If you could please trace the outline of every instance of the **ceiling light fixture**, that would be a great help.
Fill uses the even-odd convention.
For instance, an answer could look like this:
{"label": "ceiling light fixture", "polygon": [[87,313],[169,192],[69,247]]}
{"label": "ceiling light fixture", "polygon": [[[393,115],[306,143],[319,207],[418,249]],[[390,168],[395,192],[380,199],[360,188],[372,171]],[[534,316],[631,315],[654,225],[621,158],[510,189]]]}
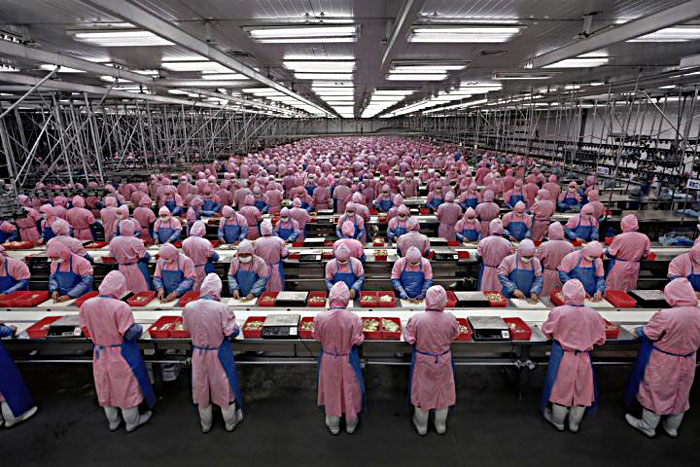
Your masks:
{"label": "ceiling light fixture", "polygon": [[686,42],[700,39],[700,25],[679,25],[661,29],[651,33],[628,40],[627,42]]}
{"label": "ceiling light fixture", "polygon": [[252,40],[261,43],[323,43],[356,42],[359,34],[359,25],[306,25],[302,27],[278,26],[246,27],[244,29]]}
{"label": "ceiling light fixture", "polygon": [[509,41],[521,31],[522,27],[518,26],[500,26],[478,25],[422,25],[413,28],[411,35],[408,42],[427,43],[501,43]]}
{"label": "ceiling light fixture", "polygon": [[156,46],[169,46],[175,44],[148,31],[129,29],[124,30],[78,31],[68,31],[76,41],[104,47],[133,47]]}

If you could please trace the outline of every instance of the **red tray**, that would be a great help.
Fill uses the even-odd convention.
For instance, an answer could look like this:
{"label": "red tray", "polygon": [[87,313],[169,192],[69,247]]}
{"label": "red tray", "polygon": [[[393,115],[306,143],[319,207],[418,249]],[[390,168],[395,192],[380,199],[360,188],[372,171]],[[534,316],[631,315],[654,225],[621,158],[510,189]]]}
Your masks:
{"label": "red tray", "polygon": [[619,327],[604,319],[605,325],[605,329],[606,339],[616,339],[619,335],[620,329]]}
{"label": "red tray", "polygon": [[382,321],[386,320],[395,322],[399,326],[399,330],[395,332],[391,332],[386,330],[382,323],[382,339],[387,340],[399,340],[401,336],[401,327],[400,318],[388,317],[386,318],[381,318]]}
{"label": "red tray", "polygon": [[420,210],[420,214],[423,215],[428,215],[430,214],[430,210],[427,208],[421,208]]}
{"label": "red tray", "polygon": [[128,304],[133,307],[142,307],[146,305],[152,301],[156,296],[156,292],[148,291],[140,292],[136,294],[127,300]]}
{"label": "red tray", "polygon": [[33,244],[29,241],[18,241],[16,242],[8,242],[3,244],[6,250],[16,250],[27,249],[32,248]]}
{"label": "red tray", "polygon": [[531,337],[532,331],[530,327],[520,318],[516,317],[509,318],[503,318],[503,321],[508,325],[510,334],[512,340],[529,341]]}
{"label": "red tray", "polygon": [[0,305],[1,306],[24,307],[34,307],[44,302],[49,299],[49,291],[16,291],[4,297],[7,304]]}
{"label": "red tray", "polygon": [[[497,307],[501,308],[506,307],[508,303],[506,298],[498,291],[485,291],[484,293],[489,301],[490,307]],[[498,298],[495,297],[496,293],[498,296]],[[492,296],[488,294],[494,294]]]}
{"label": "red tray", "polygon": [[[396,297],[393,291],[378,291],[377,294],[377,306],[384,308],[392,308],[396,306]],[[383,301],[379,298],[387,296],[392,299],[389,301]]]}
{"label": "red tray", "polygon": [[[299,331],[299,337],[302,339],[313,339],[313,327],[314,317],[303,317],[300,322]],[[303,330],[305,323],[311,323],[311,330]]]}
{"label": "red tray", "polygon": [[292,243],[293,248],[294,247],[298,247],[297,248],[305,246],[304,245],[304,241],[296,241]]}
{"label": "red tray", "polygon": [[[373,291],[360,291],[360,307],[379,307],[377,292]],[[364,297],[369,297],[372,299],[370,300]]]}
{"label": "red tray", "polygon": [[287,257],[286,259],[293,260],[299,260],[300,256],[300,253],[298,252],[291,252]]}
{"label": "red tray", "polygon": [[91,249],[89,250],[103,248],[108,245],[108,242],[104,241],[93,241],[85,246],[85,249]]}
{"label": "red tray", "polygon": [[636,305],[636,300],[625,292],[618,290],[607,290],[605,294],[605,299],[609,302],[616,307],[623,308],[634,308]]}
{"label": "red tray", "polygon": [[103,256],[105,257],[102,257],[102,263],[105,264],[117,264],[117,260],[115,258],[107,256]]}
{"label": "red tray", "polygon": [[446,307],[448,308],[452,308],[456,307],[457,301],[457,299],[453,291],[448,291],[446,292],[447,298]]}
{"label": "red tray", "polygon": [[466,318],[457,318],[457,321],[460,326],[466,328],[466,332],[461,332],[457,338],[458,341],[471,341],[472,336],[473,332]]}
{"label": "red tray", "polygon": [[99,291],[92,291],[83,295],[77,299],[74,303],[75,306],[80,307],[88,300],[99,295]]}
{"label": "red tray", "polygon": [[266,317],[249,317],[245,322],[242,328],[242,333],[245,338],[261,338],[262,332],[262,328],[255,330],[247,329],[249,323],[253,321],[261,321],[264,323]]}
{"label": "red tray", "polygon": [[560,306],[564,305],[565,301],[562,292],[559,290],[554,291],[550,292],[550,300],[554,306]]}
{"label": "red tray", "polygon": [[63,316],[52,316],[50,317],[46,317],[42,319],[33,325],[26,329],[26,333],[30,339],[41,339],[46,337],[50,324],[56,321]]}
{"label": "red tray", "polygon": [[219,242],[218,239],[216,240],[209,240],[213,248],[215,248],[219,246]]}
{"label": "red tray", "polygon": [[332,247],[334,243],[334,241],[332,240],[325,240],[323,246],[326,247]]}
{"label": "red tray", "polygon": [[277,292],[263,292],[259,297],[257,303],[258,307],[271,307],[275,306],[277,294]]}
{"label": "red tray", "polygon": [[388,218],[386,214],[380,214],[378,217],[378,223],[380,224],[384,224],[388,222]]}
{"label": "red tray", "polygon": [[172,245],[176,247],[177,248],[181,248],[182,246],[182,241],[178,241],[180,240],[173,242],[172,241]]}
{"label": "red tray", "polygon": [[542,243],[542,241],[540,240],[537,240],[533,241],[533,242],[536,247],[539,247]]}
{"label": "red tray", "polygon": [[12,293],[1,295],[0,296],[0,307],[9,307],[13,306],[13,300],[18,297],[21,292],[10,292]]}
{"label": "red tray", "polygon": [[470,254],[469,251],[465,250],[461,250],[457,252],[458,255],[458,259],[466,259],[470,258]]}
{"label": "red tray", "polygon": [[183,307],[188,304],[188,303],[196,300],[199,299],[200,293],[199,291],[190,291],[181,296],[177,303],[178,308],[179,307]]}
{"label": "red tray", "polygon": [[646,259],[646,260],[650,261],[654,261],[656,258],[657,257],[655,253],[651,252],[650,253]]}
{"label": "red tray", "polygon": [[149,327],[148,331],[151,337],[156,339],[169,338],[174,337],[170,334],[172,329],[176,323],[181,322],[181,317],[175,316],[162,316],[154,323]]}
{"label": "red tray", "polygon": [[460,243],[456,241],[448,240],[447,242],[447,246],[454,247],[456,247],[460,245]]}
{"label": "red tray", "polygon": [[[363,331],[365,339],[372,340],[382,340],[382,335],[381,318],[377,317],[363,317],[361,319],[363,323]],[[374,320],[378,321],[378,326],[376,331],[364,331],[364,323],[368,320]]]}
{"label": "red tray", "polygon": [[387,261],[388,253],[384,250],[375,250],[374,256],[374,260],[377,261]]}
{"label": "red tray", "polygon": [[377,209],[373,208],[369,208],[369,211],[370,215],[378,215],[378,213]]}
{"label": "red tray", "polygon": [[323,251],[322,254],[321,259],[324,260],[329,260],[333,259],[333,255],[334,256],[332,251]]}
{"label": "red tray", "polygon": [[372,243],[373,246],[376,247],[381,247],[385,246],[385,242],[384,239],[380,238],[375,238]]}
{"label": "red tray", "polygon": [[[312,307],[319,307],[323,308],[326,306],[327,292],[313,291],[309,293],[307,300],[307,306]],[[323,300],[312,300],[315,299],[319,299],[319,298]]]}
{"label": "red tray", "polygon": [[577,247],[582,245],[582,241],[578,240],[575,240],[571,241],[571,242],[573,246],[577,246]]}
{"label": "red tray", "polygon": [[605,237],[604,242],[605,245],[607,246],[611,245],[614,238],[615,237]]}
{"label": "red tray", "polygon": [[183,322],[183,318],[179,316],[175,322],[175,327],[171,329],[170,330],[170,338],[189,338],[190,334],[185,330],[183,326],[178,326],[182,329],[177,329],[178,325],[181,325]]}

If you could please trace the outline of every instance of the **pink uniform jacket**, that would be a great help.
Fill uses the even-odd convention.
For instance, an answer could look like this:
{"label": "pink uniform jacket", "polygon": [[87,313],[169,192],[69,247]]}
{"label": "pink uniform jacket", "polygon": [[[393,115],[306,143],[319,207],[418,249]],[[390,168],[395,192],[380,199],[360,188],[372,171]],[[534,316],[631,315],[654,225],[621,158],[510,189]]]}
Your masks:
{"label": "pink uniform jacket", "polygon": [[498,278],[498,268],[505,257],[511,255],[514,251],[512,243],[499,235],[491,235],[481,239],[477,247],[477,255],[480,256],[483,262],[483,273],[481,278],[480,291],[501,291],[502,285]]}

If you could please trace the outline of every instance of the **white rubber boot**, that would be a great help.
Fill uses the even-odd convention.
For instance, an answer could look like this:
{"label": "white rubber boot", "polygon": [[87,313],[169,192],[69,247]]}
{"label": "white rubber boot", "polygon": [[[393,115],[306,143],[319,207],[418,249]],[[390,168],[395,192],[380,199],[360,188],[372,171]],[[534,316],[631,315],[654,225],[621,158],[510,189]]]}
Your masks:
{"label": "white rubber boot", "polygon": [[353,419],[351,420],[346,417],[346,432],[349,434],[354,434],[359,423],[359,416],[357,416]]}
{"label": "white rubber boot", "polygon": [[428,429],[428,425],[430,410],[423,410],[416,406],[415,405],[414,410],[413,422],[419,435],[424,437],[427,433]]}
{"label": "white rubber boot", "polygon": [[213,408],[211,404],[205,407],[198,406],[198,411],[200,419],[200,423],[201,429],[203,433],[207,433],[211,430],[213,421]]}
{"label": "white rubber boot", "polygon": [[586,407],[584,406],[572,406],[570,409],[568,422],[569,430],[573,433],[578,433],[581,421],[585,413]]}
{"label": "white rubber boot", "polygon": [[326,416],[325,421],[326,425],[331,433],[331,434],[336,435],[338,435],[340,431],[340,417],[330,417]]}
{"label": "white rubber boot", "polygon": [[678,438],[678,430],[682,422],[684,415],[684,411],[682,413],[670,415],[666,417],[662,425],[664,430],[670,437],[674,438]]}
{"label": "white rubber boot", "polygon": [[566,407],[558,404],[552,403],[552,407],[545,409],[544,418],[549,422],[559,431],[564,431],[565,427],[564,422],[569,409]]}
{"label": "white rubber boot", "polygon": [[232,432],[236,427],[243,419],[243,415],[242,410],[238,409],[235,402],[226,407],[221,407],[222,414],[225,422],[225,427],[228,432]]}
{"label": "white rubber boot", "polygon": [[439,409],[435,409],[435,418],[434,422],[436,430],[438,434],[445,434],[447,429],[446,424],[447,417],[449,412],[449,408],[443,408]]}
{"label": "white rubber boot", "polygon": [[32,407],[17,417],[15,417],[11,410],[9,406],[5,401],[0,404],[0,410],[5,421],[6,428],[9,428],[30,418],[36,413],[38,409],[36,406]]}
{"label": "white rubber boot", "polygon": [[152,416],[152,412],[148,411],[140,415],[138,410],[138,406],[130,408],[122,409],[122,415],[125,421],[126,425],[126,430],[128,433],[132,432],[140,426],[148,422]]}
{"label": "white rubber boot", "polygon": [[642,419],[638,419],[629,414],[625,415],[626,420],[631,426],[640,431],[648,437],[653,438],[656,433],[656,429],[660,420],[660,416],[644,408],[642,415]]}
{"label": "white rubber boot", "polygon": [[116,431],[119,427],[121,423],[121,418],[119,415],[119,408],[105,406],[103,408],[107,419],[109,423],[109,431]]}

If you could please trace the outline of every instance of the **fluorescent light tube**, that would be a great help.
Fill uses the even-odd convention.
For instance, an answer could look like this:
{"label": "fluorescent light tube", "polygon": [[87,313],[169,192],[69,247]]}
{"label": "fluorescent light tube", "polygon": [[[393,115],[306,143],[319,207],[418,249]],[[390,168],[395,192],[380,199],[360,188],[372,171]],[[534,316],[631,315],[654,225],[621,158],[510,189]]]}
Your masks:
{"label": "fluorescent light tube", "polygon": [[420,26],[414,28],[408,42],[441,43],[500,43],[508,41],[520,32],[521,27],[509,26],[457,25],[454,26],[445,25],[432,27]]}
{"label": "fluorescent light tube", "polygon": [[250,79],[247,77],[239,73],[209,73],[202,75],[202,79],[207,80],[245,80]]}
{"label": "fluorescent light tube", "polygon": [[[85,73],[85,71],[67,67],[63,66],[61,66],[58,71],[60,73]],[[51,71],[57,68],[57,65],[47,64],[42,64],[39,68],[43,70]]]}
{"label": "fluorescent light tube", "polygon": [[626,42],[686,42],[700,39],[700,26],[696,25],[680,25],[661,29],[651,33],[635,38],[629,40]]}
{"label": "fluorescent light tube", "polygon": [[149,31],[137,30],[121,30],[117,31],[101,31],[77,32],[73,34],[73,38],[77,41],[105,47],[121,47],[164,46],[174,45],[173,43],[156,35]]}
{"label": "fluorescent light tube", "polygon": [[302,80],[352,80],[352,73],[300,73],[298,72],[294,74],[295,78]]}
{"label": "fluorescent light tube", "polygon": [[358,27],[355,25],[336,25],[338,26],[327,25],[321,26],[311,25],[300,27],[281,27],[277,26],[265,27],[255,27],[247,28],[247,31],[252,40],[262,43],[288,43],[353,42],[357,41],[358,35]]}
{"label": "fluorescent light tube", "polygon": [[441,81],[447,78],[446,74],[390,74],[386,78],[387,80],[392,81]]}

